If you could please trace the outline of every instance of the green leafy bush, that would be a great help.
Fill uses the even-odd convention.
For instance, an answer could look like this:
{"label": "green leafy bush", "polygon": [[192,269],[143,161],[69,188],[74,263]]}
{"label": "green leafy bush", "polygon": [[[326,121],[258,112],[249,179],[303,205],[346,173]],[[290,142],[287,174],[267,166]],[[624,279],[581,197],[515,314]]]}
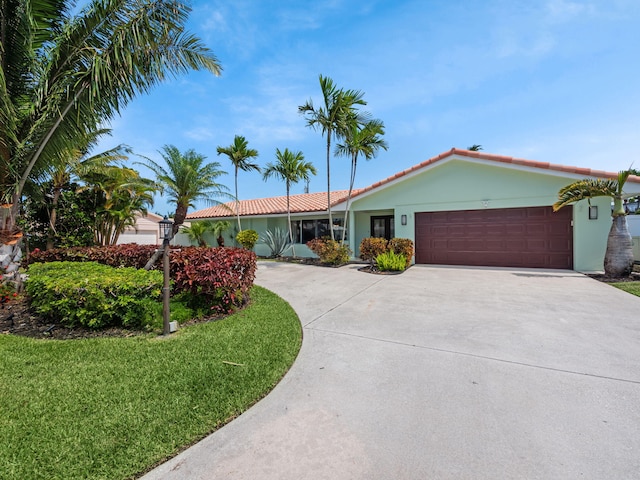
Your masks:
{"label": "green leafy bush", "polygon": [[412,240],[404,238],[394,238],[389,241],[389,249],[395,253],[404,255],[406,260],[406,269],[411,265],[411,260],[414,254],[414,245]]}
{"label": "green leafy bush", "polygon": [[152,324],[157,315],[157,308],[162,286],[162,273],[155,271],[148,271],[131,268],[115,268],[93,262],[52,262],[32,264],[28,270],[29,276],[26,282],[26,290],[32,306],[38,314],[47,319],[59,322],[70,327],[80,325],[95,329],[112,326],[143,327]]}
{"label": "green leafy bush", "polygon": [[377,256],[388,251],[388,242],[385,238],[381,238],[369,237],[370,238],[365,238],[361,241],[359,249],[360,251],[360,258],[365,261],[373,263]]}
{"label": "green leafy bush", "polygon": [[377,268],[381,271],[404,271],[406,268],[406,257],[402,254],[397,254],[392,251],[388,251],[381,254],[376,257]]}
{"label": "green leafy bush", "polygon": [[252,250],[259,238],[258,233],[254,230],[242,230],[237,234],[236,239],[242,246],[244,248],[248,250]]}
{"label": "green leafy bush", "polygon": [[307,247],[319,257],[321,262],[322,263],[330,265],[340,265],[348,263],[351,253],[350,249],[345,245],[341,245],[339,242],[326,237],[319,239],[314,239],[306,243]]}

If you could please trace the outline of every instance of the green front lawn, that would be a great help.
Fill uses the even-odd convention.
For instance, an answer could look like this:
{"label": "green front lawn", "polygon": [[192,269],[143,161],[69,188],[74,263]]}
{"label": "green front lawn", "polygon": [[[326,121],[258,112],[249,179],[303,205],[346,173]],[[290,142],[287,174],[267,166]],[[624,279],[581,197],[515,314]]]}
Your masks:
{"label": "green front lawn", "polygon": [[127,338],[99,338],[79,340],[38,340],[8,335],[0,337],[0,479],[61,479],[86,478],[124,479],[141,473],[162,462],[237,416],[271,390],[293,363],[301,344],[301,328],[296,314],[287,303],[272,293],[259,287],[252,289],[252,304],[242,311],[223,320],[189,327],[167,338],[152,335]]}
{"label": "green front lawn", "polygon": [[633,281],[629,282],[619,282],[611,283],[611,285],[615,287],[637,296],[640,296],[640,281]]}

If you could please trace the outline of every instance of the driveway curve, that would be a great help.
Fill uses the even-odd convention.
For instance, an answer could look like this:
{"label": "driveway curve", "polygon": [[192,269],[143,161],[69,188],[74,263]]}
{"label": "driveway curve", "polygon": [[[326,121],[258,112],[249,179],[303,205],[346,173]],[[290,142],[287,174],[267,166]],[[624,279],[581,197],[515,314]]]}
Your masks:
{"label": "driveway curve", "polygon": [[299,315],[305,333],[300,355],[287,375],[269,395],[237,419],[142,478],[147,480],[192,479],[330,480],[355,479],[638,479],[640,470],[640,299],[572,271],[458,267],[414,266],[401,275],[380,276],[363,273],[352,265],[335,269],[260,261],[256,282],[287,300]]}

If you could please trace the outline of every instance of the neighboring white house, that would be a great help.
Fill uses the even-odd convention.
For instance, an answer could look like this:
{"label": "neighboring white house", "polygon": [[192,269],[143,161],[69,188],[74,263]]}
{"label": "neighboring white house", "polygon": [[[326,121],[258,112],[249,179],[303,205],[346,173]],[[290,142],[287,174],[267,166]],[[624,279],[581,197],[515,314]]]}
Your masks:
{"label": "neighboring white house", "polygon": [[164,217],[154,213],[148,213],[144,215],[137,215],[135,225],[126,228],[119,238],[116,244],[123,244],[134,243],[142,245],[158,245],[162,243],[159,237],[159,228],[158,224]]}

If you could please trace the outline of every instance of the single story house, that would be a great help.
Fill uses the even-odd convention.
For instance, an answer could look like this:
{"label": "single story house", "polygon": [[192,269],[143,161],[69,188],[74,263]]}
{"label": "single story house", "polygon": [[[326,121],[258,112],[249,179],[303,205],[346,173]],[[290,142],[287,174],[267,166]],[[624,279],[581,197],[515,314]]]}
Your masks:
{"label": "single story house", "polygon": [[[605,197],[580,202],[554,213],[551,206],[557,199],[558,191],[567,184],[583,178],[617,178],[616,173],[559,165],[454,148],[448,151],[367,187],[354,191],[348,214],[347,241],[357,258],[360,241],[367,237],[399,237],[413,239],[415,246],[415,263],[429,264],[553,268],[586,271],[602,271],[607,236],[611,223],[611,200]],[[290,196],[292,225],[296,242],[295,251],[298,256],[313,256],[304,244],[310,239],[328,235],[327,194],[322,192]],[[287,229],[286,196],[241,201],[239,206],[243,229],[254,229],[261,235],[276,228]],[[190,213],[187,218],[192,221],[201,219],[228,220],[235,226],[235,201]],[[334,229],[340,232],[344,224],[347,191],[337,191],[330,194]],[[631,176],[626,184],[625,193],[640,194],[640,177]],[[255,252],[266,257],[270,253],[266,245],[258,244]],[[227,233],[227,245],[233,244],[234,230]]]}

